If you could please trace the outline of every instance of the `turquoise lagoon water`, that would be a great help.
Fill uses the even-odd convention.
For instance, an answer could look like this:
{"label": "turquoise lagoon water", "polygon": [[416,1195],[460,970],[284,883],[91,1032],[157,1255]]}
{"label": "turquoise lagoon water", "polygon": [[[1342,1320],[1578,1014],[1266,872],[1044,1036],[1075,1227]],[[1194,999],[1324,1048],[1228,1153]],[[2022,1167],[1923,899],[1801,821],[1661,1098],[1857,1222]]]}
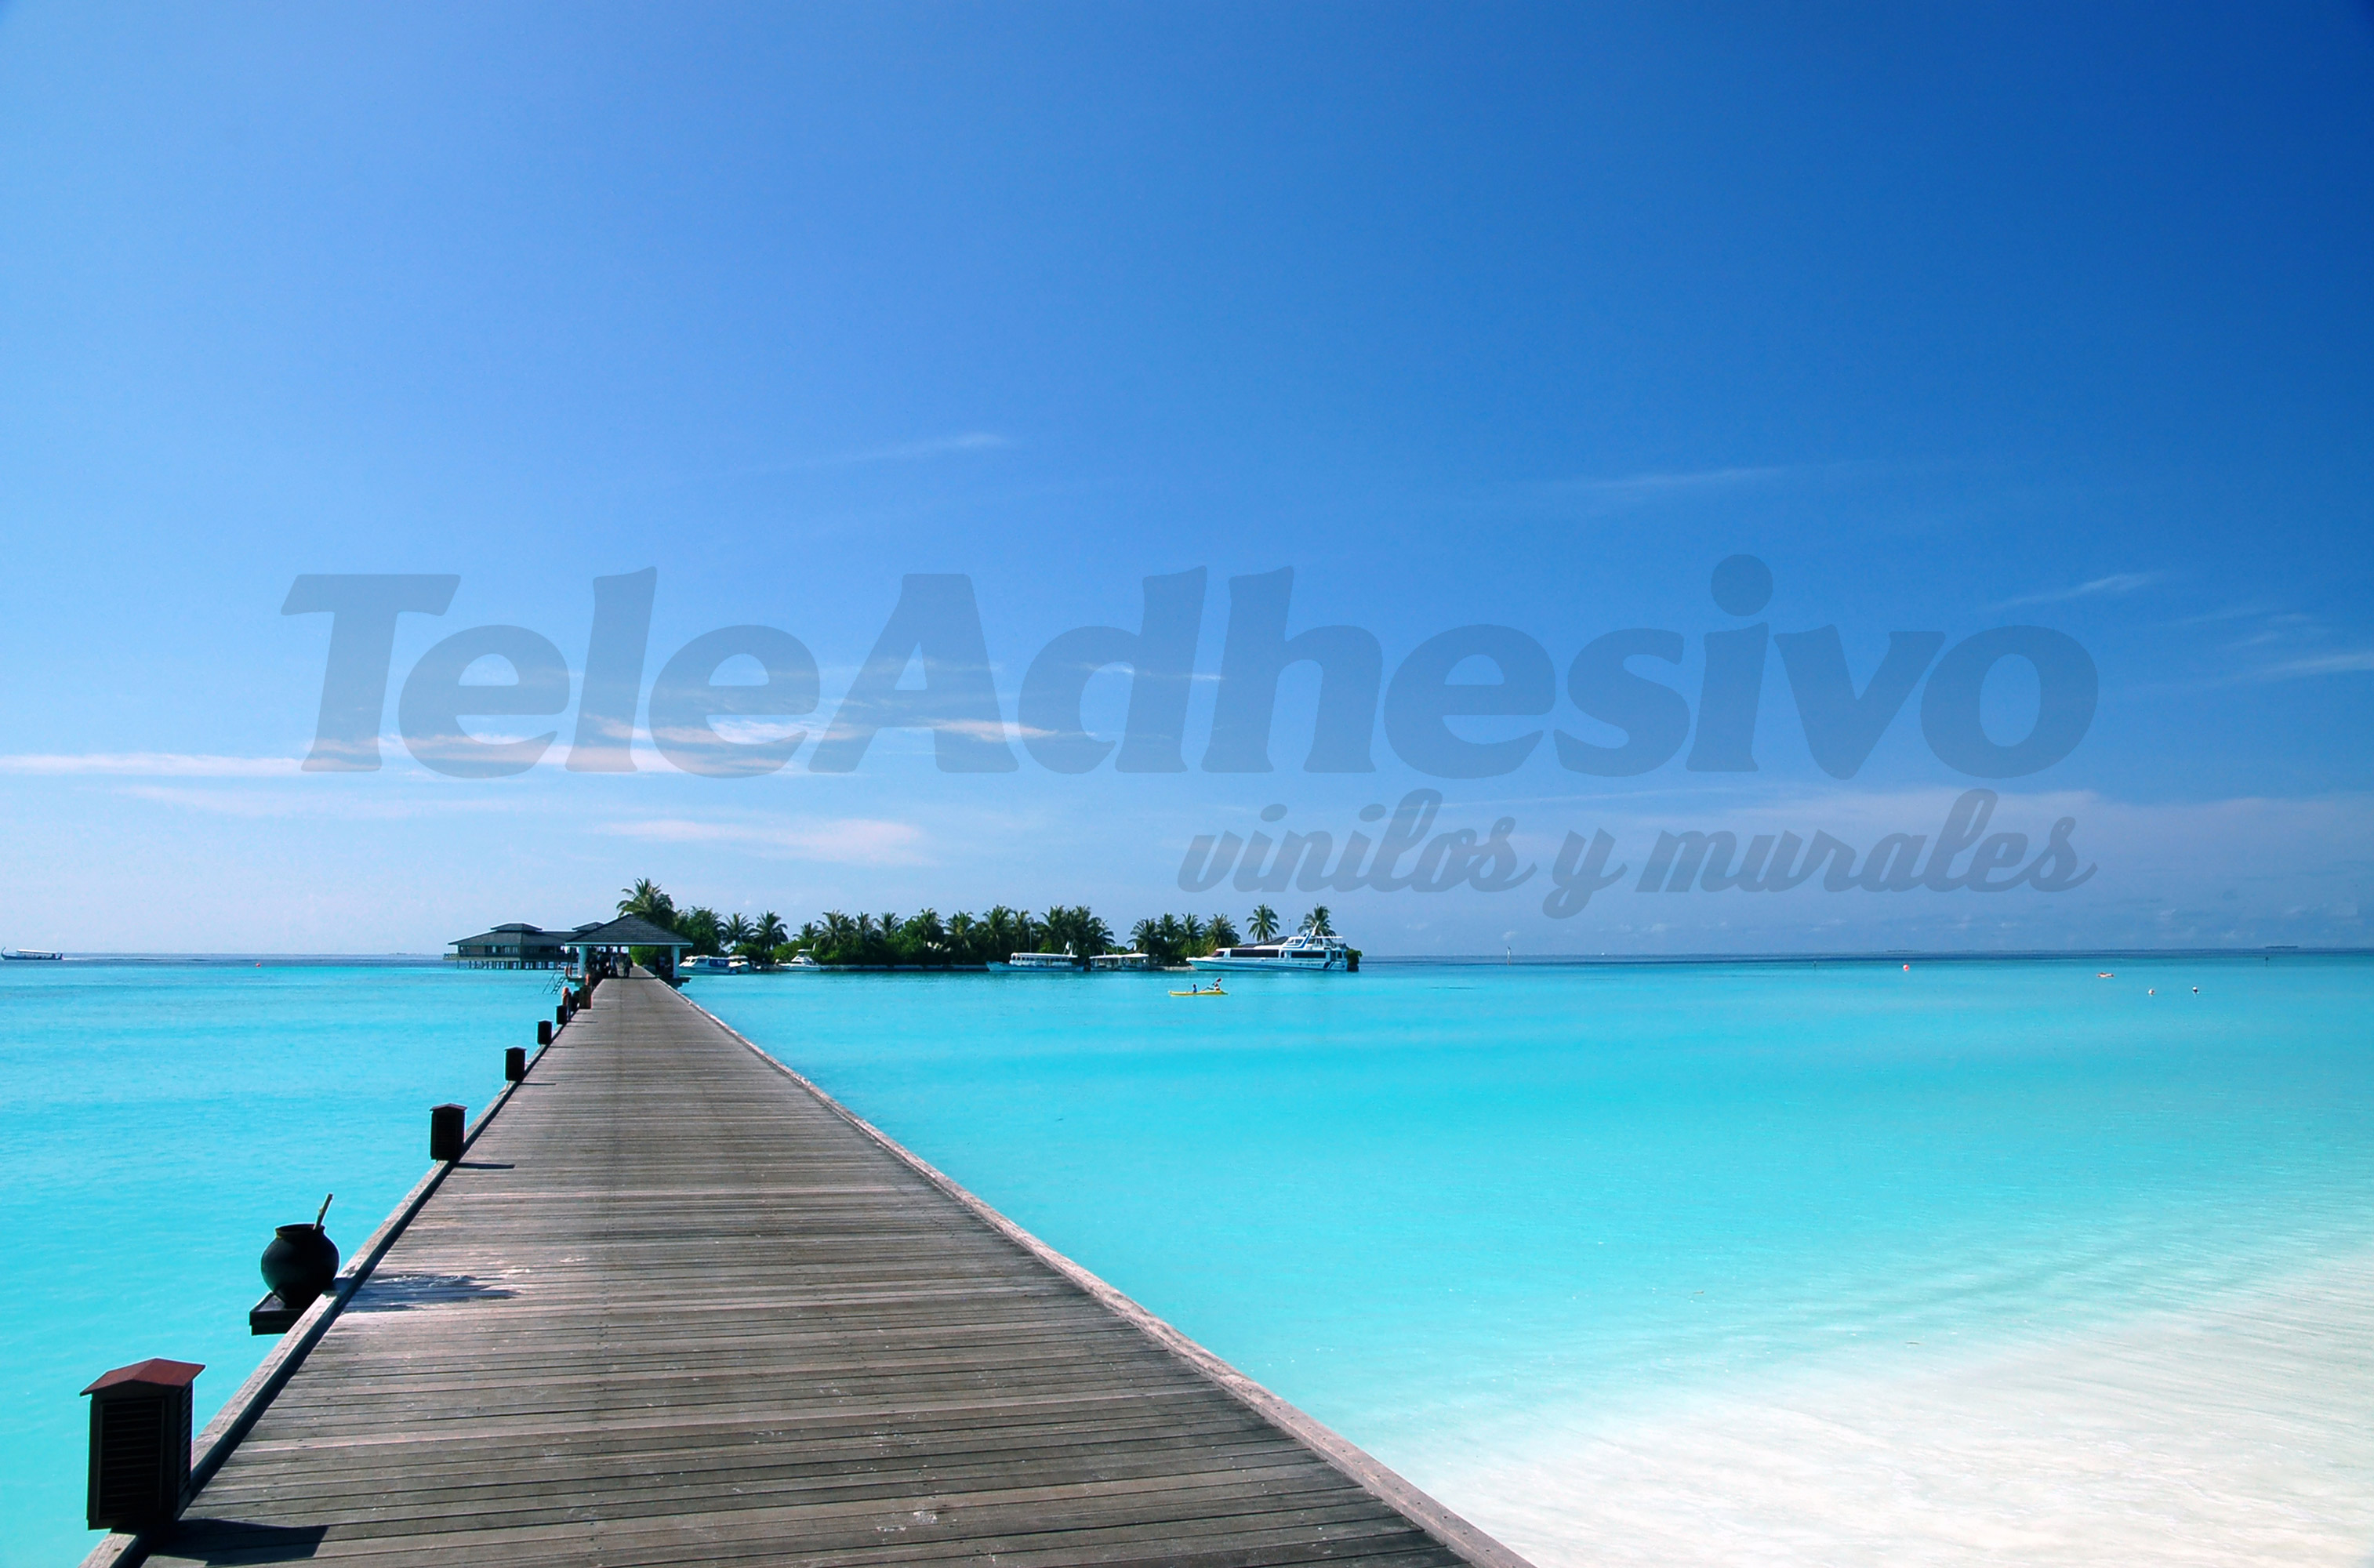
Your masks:
{"label": "turquoise lagoon water", "polygon": [[309,1220],[331,1191],[330,1234],[351,1252],[427,1168],[427,1107],[446,1100],[481,1107],[501,1085],[501,1046],[532,1043],[535,1018],[549,1015],[551,973],[445,971],[433,966],[71,961],[0,966],[0,1564],[70,1564],[99,1539],[82,1527],[88,1410],[77,1391],[102,1370],[155,1355],[206,1363],[196,1389],[201,1424],[241,1384],[275,1341],[249,1336],[244,1315],[262,1291],[256,1262],[276,1224]]}
{"label": "turquoise lagoon water", "polygon": [[[1225,999],[1171,999],[1172,976],[794,974],[697,978],[687,992],[1052,1244],[1402,1470],[1554,1561],[1559,1521],[1501,1517],[1474,1477],[1537,1462],[1544,1432],[1611,1431],[1737,1389],[1880,1379],[1926,1367],[1943,1346],[1968,1359],[2198,1308],[2374,1247],[2374,961],[2294,959],[1538,967],[1373,964],[1358,977],[1243,976]],[[0,1079],[10,1108],[0,1293],[10,1421],[0,1442],[0,1562],[58,1562],[81,1548],[82,1382],[105,1366],[155,1353],[208,1362],[201,1405],[218,1405],[269,1344],[242,1333],[261,1242],[335,1187],[341,1242],[357,1242],[422,1168],[422,1107],[441,1098],[480,1102],[543,1006],[548,976],[405,970],[66,966],[0,970]],[[1661,1521],[1639,1524],[1654,1561]]]}

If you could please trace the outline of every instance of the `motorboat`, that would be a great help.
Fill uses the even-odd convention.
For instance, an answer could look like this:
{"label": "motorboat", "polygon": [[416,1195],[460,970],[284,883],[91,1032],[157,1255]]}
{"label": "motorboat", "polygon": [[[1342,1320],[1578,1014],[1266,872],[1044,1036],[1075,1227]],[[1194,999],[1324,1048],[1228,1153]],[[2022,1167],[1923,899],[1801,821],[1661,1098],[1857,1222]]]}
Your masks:
{"label": "motorboat", "polygon": [[691,973],[748,973],[753,969],[750,961],[743,955],[703,954],[690,957],[679,967],[685,972]]}
{"label": "motorboat", "polygon": [[1348,972],[1357,965],[1357,954],[1342,938],[1333,936],[1319,936],[1305,932],[1286,939],[1221,948],[1208,955],[1190,958],[1187,963],[1198,970],[1295,972]]}
{"label": "motorboat", "polygon": [[1009,955],[1005,961],[1006,967],[1012,970],[1033,972],[1074,971],[1080,967],[1078,961],[1071,952],[1060,953],[1032,952],[1017,952]]}
{"label": "motorboat", "polygon": [[59,952],[8,949],[0,950],[0,959],[15,961],[61,961],[63,955]]}

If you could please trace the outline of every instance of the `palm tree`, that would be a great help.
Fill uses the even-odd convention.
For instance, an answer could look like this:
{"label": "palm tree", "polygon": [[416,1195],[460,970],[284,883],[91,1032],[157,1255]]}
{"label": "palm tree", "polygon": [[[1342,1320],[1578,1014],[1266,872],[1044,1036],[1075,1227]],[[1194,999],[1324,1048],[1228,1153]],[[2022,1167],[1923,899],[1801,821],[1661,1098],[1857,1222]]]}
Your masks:
{"label": "palm tree", "polygon": [[1238,931],[1229,917],[1223,914],[1214,914],[1206,929],[1211,949],[1238,946],[1240,938]]}
{"label": "palm tree", "polygon": [[935,911],[927,907],[897,927],[897,957],[921,965],[934,965],[946,962],[946,928]]}
{"label": "palm tree", "polygon": [[1156,953],[1159,937],[1157,924],[1151,917],[1139,920],[1132,928],[1130,935],[1132,948],[1135,950],[1152,955]]}
{"label": "palm tree", "polygon": [[694,906],[677,914],[673,927],[692,945],[691,950],[696,953],[712,954],[718,952],[723,926],[714,911],[704,906]]}
{"label": "palm tree", "polygon": [[790,934],[781,917],[770,909],[761,914],[752,928],[751,939],[770,952],[789,941]]}
{"label": "palm tree", "polygon": [[1302,925],[1302,930],[1308,935],[1323,937],[1335,936],[1331,920],[1331,911],[1325,906],[1318,906],[1307,915]]}
{"label": "palm tree", "polygon": [[1256,906],[1249,920],[1249,931],[1255,943],[1265,943],[1274,939],[1279,931],[1279,921],[1276,911],[1263,902]]}
{"label": "palm tree", "polygon": [[1109,925],[1085,906],[1058,906],[1049,909],[1042,922],[1045,939],[1051,950],[1059,942],[1078,959],[1086,959],[1111,949],[1112,933]]}
{"label": "palm tree", "polygon": [[746,916],[737,912],[726,919],[720,930],[722,943],[726,949],[737,949],[753,940],[756,929]]}
{"label": "palm tree", "polygon": [[622,891],[623,895],[617,907],[620,916],[635,915],[664,927],[673,928],[676,913],[671,898],[650,878],[641,878]]}
{"label": "palm tree", "polygon": [[993,961],[1003,961],[1028,941],[1027,919],[1002,903],[992,907],[984,917],[985,948],[983,956]]}
{"label": "palm tree", "polygon": [[1181,934],[1178,951],[1183,956],[1203,956],[1210,951],[1206,928],[1202,921],[1191,914],[1181,918],[1178,924]]}

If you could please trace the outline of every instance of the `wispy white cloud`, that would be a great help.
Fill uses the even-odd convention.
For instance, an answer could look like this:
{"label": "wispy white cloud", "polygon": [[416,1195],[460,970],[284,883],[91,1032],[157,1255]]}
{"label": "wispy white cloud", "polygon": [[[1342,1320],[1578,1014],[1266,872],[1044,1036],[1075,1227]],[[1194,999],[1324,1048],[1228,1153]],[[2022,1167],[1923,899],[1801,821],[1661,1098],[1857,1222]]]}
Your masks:
{"label": "wispy white cloud", "polygon": [[1841,461],[1650,471],[1619,476],[1579,477],[1529,482],[1498,492],[1502,500],[1513,493],[1539,503],[1575,509],[1589,514],[1604,514],[1664,504],[1710,500],[1739,493],[1828,483],[1898,471],[1902,465],[1873,460]]}
{"label": "wispy white cloud", "polygon": [[300,772],[301,760],[296,757],[264,757],[147,752],[0,755],[0,774],[246,778],[296,776]]}
{"label": "wispy white cloud", "polygon": [[604,825],[602,831],[643,842],[741,847],[816,861],[864,866],[908,866],[927,864],[923,831],[910,823],[867,819],[850,819],[798,823],[698,820],[676,817],[616,821]]}
{"label": "wispy white cloud", "polygon": [[808,471],[928,460],[944,456],[995,451],[1009,447],[1013,442],[1002,434],[986,431],[967,431],[946,436],[891,443],[845,452],[784,459],[736,467],[728,471],[735,476]]}
{"label": "wispy white cloud", "polygon": [[2262,679],[2297,678],[2333,674],[2374,671],[2374,649],[2355,649],[2295,658],[2268,666],[2257,672]]}
{"label": "wispy white cloud", "polygon": [[398,796],[370,796],[343,791],[323,796],[308,789],[263,791],[236,788],[210,788],[158,784],[127,784],[118,792],[123,796],[216,816],[251,819],[320,819],[364,820],[406,820],[452,813],[499,812],[521,808],[513,799],[485,795],[426,796],[412,792]]}
{"label": "wispy white cloud", "polygon": [[2184,628],[2224,623],[2262,617],[2273,617],[2278,615],[2275,607],[2262,601],[2254,601],[2223,607],[2176,619],[2167,624],[2174,627]]}
{"label": "wispy white cloud", "polygon": [[1674,495],[1767,485],[1802,471],[1793,466],[1734,466],[1692,471],[1662,471],[1611,477],[1581,477],[1542,482],[1534,488],[1543,494],[1621,502],[1653,500]]}
{"label": "wispy white cloud", "polygon": [[2073,601],[2085,598],[2124,595],[2164,581],[2165,573],[2146,572],[2113,573],[2072,586],[2038,592],[2000,601],[1990,607],[1995,611]]}

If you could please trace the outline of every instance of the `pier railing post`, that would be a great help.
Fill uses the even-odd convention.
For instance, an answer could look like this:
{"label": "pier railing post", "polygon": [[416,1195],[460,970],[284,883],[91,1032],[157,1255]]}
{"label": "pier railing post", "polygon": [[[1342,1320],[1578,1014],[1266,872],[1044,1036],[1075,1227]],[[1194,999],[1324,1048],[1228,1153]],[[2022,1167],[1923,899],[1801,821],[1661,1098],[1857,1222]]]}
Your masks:
{"label": "pier railing post", "polygon": [[538,1046],[548,1046],[553,1040],[554,1024],[551,1020],[538,1020],[536,1036]]}
{"label": "pier railing post", "polygon": [[517,1082],[523,1080],[526,1071],[526,1053],[523,1047],[511,1047],[506,1049],[504,1074],[507,1082]]}
{"label": "pier railing post", "polygon": [[180,1515],[190,1474],[193,1406],[192,1385],[204,1365],[161,1359],[152,1360],[108,1372],[82,1391],[91,1398],[87,1517],[90,1528],[135,1531],[169,1523]]}
{"label": "pier railing post", "polygon": [[432,1161],[450,1163],[460,1160],[464,1151],[466,1108],[459,1104],[446,1103],[432,1107],[430,1120],[429,1156]]}

